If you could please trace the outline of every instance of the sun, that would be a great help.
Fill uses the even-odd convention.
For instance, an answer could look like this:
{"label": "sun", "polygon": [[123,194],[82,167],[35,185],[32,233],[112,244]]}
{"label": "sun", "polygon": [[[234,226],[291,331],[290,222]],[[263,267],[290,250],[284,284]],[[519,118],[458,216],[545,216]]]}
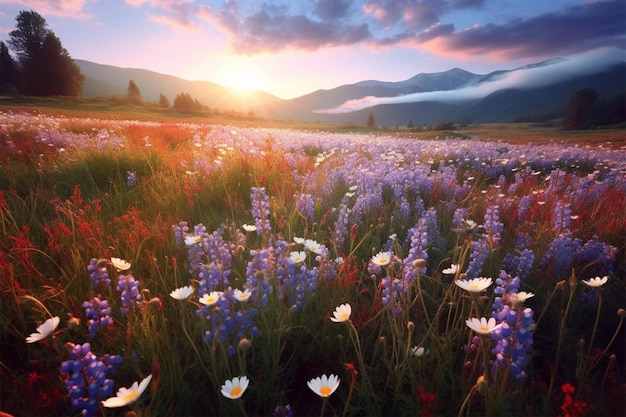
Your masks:
{"label": "sun", "polygon": [[259,89],[260,87],[259,83],[259,79],[253,72],[240,70],[236,70],[229,73],[225,75],[223,83],[225,86],[238,93],[243,93]]}

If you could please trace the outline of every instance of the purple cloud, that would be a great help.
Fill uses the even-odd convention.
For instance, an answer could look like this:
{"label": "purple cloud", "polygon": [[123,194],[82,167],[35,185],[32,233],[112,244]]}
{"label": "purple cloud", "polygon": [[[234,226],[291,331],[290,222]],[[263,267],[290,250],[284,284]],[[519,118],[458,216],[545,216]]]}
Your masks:
{"label": "purple cloud", "polygon": [[[268,51],[277,52],[286,49],[315,50],[324,47],[355,44],[361,42],[368,41],[372,36],[366,23],[354,25],[350,24],[338,24],[334,18],[330,20],[314,20],[303,14],[294,15],[289,13],[289,8],[264,4],[258,11],[247,17],[231,32],[233,48],[239,53],[252,54]],[[318,12],[325,13],[328,9],[321,10],[318,6]]]}
{"label": "purple cloud", "polygon": [[347,46],[358,44],[374,47],[403,45],[438,54],[465,57],[483,56],[488,59],[498,60],[538,58],[579,52],[602,46],[626,48],[626,5],[623,0],[611,0],[590,2],[525,19],[519,18],[504,22],[494,22],[461,30],[444,18],[451,12],[463,9],[480,9],[485,6],[486,0],[325,0],[265,3],[255,10],[245,7],[245,1],[228,0],[218,9],[187,1],[177,7],[155,1],[148,4],[159,7],[175,21],[190,27],[195,22],[204,21],[215,25],[230,37],[231,46],[238,53],[251,55],[266,52],[279,52],[285,50],[300,50],[313,51],[321,48]]}
{"label": "purple cloud", "polygon": [[409,42],[415,46],[441,53],[453,55],[484,55],[503,60],[533,57],[544,57],[579,52],[602,46],[611,46],[623,49],[626,44],[626,3],[620,0],[594,2],[572,7],[559,12],[546,14],[528,19],[516,19],[502,25],[494,24],[474,27],[460,32],[450,33],[435,39],[433,45],[423,45],[424,40],[419,35]]}

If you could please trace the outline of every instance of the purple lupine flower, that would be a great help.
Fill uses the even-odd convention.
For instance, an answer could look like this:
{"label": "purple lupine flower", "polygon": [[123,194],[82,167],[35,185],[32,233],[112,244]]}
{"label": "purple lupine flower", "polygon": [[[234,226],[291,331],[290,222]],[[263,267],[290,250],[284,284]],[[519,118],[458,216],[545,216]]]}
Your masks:
{"label": "purple lupine flower", "polygon": [[504,325],[492,334],[492,339],[496,341],[496,345],[492,351],[496,358],[494,365],[494,370],[499,366],[507,366],[513,377],[519,382],[526,378],[525,368],[530,359],[533,341],[532,334],[535,324],[533,317],[534,313],[531,308],[523,307],[523,302],[528,298],[533,297],[532,293],[520,293],[519,288],[521,283],[519,277],[514,277],[501,270],[500,276],[496,280],[497,287],[493,291],[498,296],[494,298],[492,316]]}
{"label": "purple lupine flower", "polygon": [[471,242],[473,250],[470,254],[470,259],[466,273],[467,278],[470,279],[479,277],[482,271],[483,264],[488,257],[490,253],[490,249],[489,242],[484,238],[480,238]]}
{"label": "purple lupine flower", "polygon": [[342,247],[348,234],[348,227],[350,215],[351,211],[346,202],[342,202],[339,210],[337,219],[334,224],[333,229],[333,234],[332,236],[336,246],[338,248]]}
{"label": "purple lupine flower", "polygon": [[83,308],[85,308],[85,312],[88,320],[88,329],[90,338],[94,338],[97,333],[104,329],[112,328],[114,325],[114,320],[110,315],[112,310],[107,301],[108,300],[101,300],[97,297],[93,297],[92,299],[83,303]]}
{"label": "purple lupine flower", "polygon": [[241,303],[237,303],[233,298],[233,290],[229,288],[228,290],[220,294],[216,302],[209,306],[202,306],[195,312],[198,316],[206,320],[210,329],[205,332],[205,342],[210,343],[217,341],[225,346],[227,354],[232,357],[236,352],[236,347],[242,338],[249,338],[258,336],[258,329],[254,323],[254,318],[258,312],[256,308],[247,306],[243,307]]}
{"label": "purple lupine flower", "polygon": [[257,228],[257,234],[262,237],[265,236],[269,236],[272,230],[269,217],[270,215],[270,209],[269,198],[264,187],[252,187],[251,192],[252,210],[252,214],[255,219],[255,224]]}
{"label": "purple lupine flower", "polygon": [[133,171],[127,171],[127,179],[126,181],[129,188],[135,187],[137,184],[137,177],[135,172]]}
{"label": "purple lupine flower", "polygon": [[454,212],[453,217],[452,224],[454,228],[461,228],[465,226],[466,219],[467,215],[467,208],[457,208]]}
{"label": "purple lupine flower", "polygon": [[294,415],[292,410],[289,404],[288,404],[284,406],[279,405],[275,407],[272,417],[293,417]]}
{"label": "purple lupine flower", "polygon": [[107,377],[115,373],[122,361],[121,356],[106,354],[98,358],[92,351],[89,343],[75,345],[70,343],[68,360],[64,361],[61,365],[60,371],[63,377],[66,388],[70,397],[70,402],[73,410],[80,411],[82,415],[88,417],[97,414],[100,406],[100,401],[110,397],[113,393],[114,382]]}
{"label": "purple lupine flower", "polygon": [[571,231],[565,230],[556,237],[553,240],[541,260],[541,264],[545,266],[549,264],[554,264],[554,267],[557,274],[563,276],[567,276],[571,273],[571,269],[575,260],[575,256],[582,246],[582,243],[580,239],[574,237]]}
{"label": "purple lupine flower", "polygon": [[315,197],[310,194],[298,194],[296,202],[296,208],[304,217],[308,221],[313,221],[315,213]]}
{"label": "purple lupine flower", "polygon": [[90,289],[98,288],[105,289],[111,286],[111,280],[108,273],[106,266],[99,266],[97,258],[92,258],[87,268],[89,273],[90,281]]}
{"label": "purple lupine flower", "polygon": [[561,200],[558,200],[555,205],[553,210],[552,223],[552,229],[557,232],[567,229],[569,229],[571,222],[571,211],[569,202],[564,204]]}
{"label": "purple lupine flower", "polygon": [[518,204],[517,215],[517,219],[520,223],[521,222],[525,221],[528,214],[531,206],[532,204],[532,196],[528,195],[524,195],[526,196],[521,197]]}
{"label": "purple lupine flower", "polygon": [[490,240],[490,244],[493,246],[497,246],[499,243],[501,238],[501,234],[504,229],[502,224],[499,219],[499,206],[491,206],[487,208],[484,218],[484,227],[487,234]]}
{"label": "purple lupine flower", "polygon": [[121,292],[120,298],[122,306],[120,309],[122,316],[126,315],[129,310],[133,310],[138,307],[140,302],[143,300],[139,290],[140,282],[135,279],[131,273],[126,275],[122,274],[118,275],[118,281],[117,290]]}
{"label": "purple lupine flower", "polygon": [[512,253],[507,253],[503,261],[503,269],[510,274],[517,276],[522,280],[530,277],[535,259],[535,255],[533,251],[526,246],[529,246],[530,238],[527,234],[520,234],[515,248]]}

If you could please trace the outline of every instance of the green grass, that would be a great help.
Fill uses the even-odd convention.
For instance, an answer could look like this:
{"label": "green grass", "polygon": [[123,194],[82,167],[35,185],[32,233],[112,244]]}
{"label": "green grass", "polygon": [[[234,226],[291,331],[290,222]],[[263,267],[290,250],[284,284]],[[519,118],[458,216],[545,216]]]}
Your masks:
{"label": "green grass", "polygon": [[[59,368],[68,356],[67,343],[89,343],[95,355],[120,354],[124,361],[113,378],[117,390],[152,373],[154,379],[136,404],[118,409],[97,411],[104,416],[123,415],[131,409],[142,415],[240,415],[239,404],[220,395],[220,386],[233,376],[248,375],[252,384],[241,399],[247,415],[271,415],[275,406],[290,404],[296,415],[319,415],[324,402],[305,386],[312,377],[333,373],[341,377],[341,385],[324,406],[326,415],[419,415],[427,408],[417,394],[417,387],[436,397],[429,409],[436,415],[551,415],[559,413],[565,397],[560,388],[565,381],[577,386],[576,400],[588,401],[587,416],[612,413],[625,379],[620,338],[600,357],[588,347],[606,348],[614,334],[620,335],[623,317],[614,313],[623,306],[625,291],[621,224],[626,218],[624,194],[619,187],[607,188],[594,202],[575,202],[587,210],[576,233],[587,242],[593,234],[616,248],[616,267],[603,291],[600,328],[593,344],[579,342],[591,335],[598,304],[585,304],[579,297],[584,288],[580,281],[595,265],[577,266],[572,276],[556,276],[550,266],[539,266],[539,259],[557,234],[539,205],[532,224],[516,224],[515,205],[507,209],[502,199],[501,217],[506,226],[502,243],[488,254],[483,274],[497,278],[507,252],[512,252],[519,231],[529,232],[537,259],[524,289],[535,293],[528,303],[536,313],[535,349],[525,382],[514,382],[506,371],[495,374],[486,389],[476,381],[482,374],[484,341],[471,351],[471,335],[464,323],[469,316],[490,316],[495,295],[491,287],[482,298],[474,299],[440,272],[452,263],[468,264],[473,235],[458,235],[451,230],[453,207],[466,207],[477,221],[491,205],[495,182],[480,172],[465,198],[450,205],[449,188],[435,173],[432,185],[421,194],[426,209],[433,206],[445,246],[429,249],[426,274],[419,275],[395,301],[400,310],[383,306],[383,277],[401,279],[400,264],[409,254],[406,247],[396,249],[397,259],[377,273],[368,271],[368,263],[395,232],[402,240],[419,219],[399,220],[392,187],[382,188],[383,210],[367,210],[359,224],[349,225],[346,243],[334,245],[332,229],[349,184],[333,178],[334,171],[346,168],[338,157],[317,168],[313,164],[325,145],[311,142],[300,151],[282,149],[269,136],[251,150],[244,138],[234,151],[222,146],[211,126],[197,122],[240,124],[239,137],[248,138],[247,125],[310,129],[308,124],[184,115],[141,107],[124,107],[110,102],[24,99],[20,102],[1,99],[0,109],[48,115],[26,125],[9,125],[0,152],[0,373],[2,377],[0,409],[16,415],[81,415],[71,407]],[[243,289],[251,267],[255,277],[273,286],[266,301],[254,298],[248,304],[232,302],[227,307],[243,314],[257,308],[254,320],[259,334],[245,333],[252,345],[246,350],[240,340],[206,342],[204,333],[212,328],[208,319],[198,318],[198,292],[185,302],[169,297],[170,291],[188,284],[197,288],[202,280],[193,265],[225,262],[207,249],[196,259],[189,256],[191,249],[175,241],[173,227],[181,221],[206,226],[206,242],[225,242],[220,248],[230,254],[229,286]],[[328,247],[328,257],[307,252],[306,271],[336,269],[337,274],[306,294],[306,307],[295,312],[288,294],[277,293],[285,276],[272,267],[293,250],[303,250],[292,237],[314,239]],[[132,263],[131,273],[140,282],[141,303],[127,315],[121,315],[117,276],[129,274],[105,265],[113,286],[90,288],[87,266],[92,259],[120,257]],[[513,143],[584,140],[580,133],[527,125],[499,124],[464,128],[462,135],[498,138]],[[39,123],[42,130],[93,136],[107,128],[107,138],[120,138],[121,146],[103,146],[101,150],[71,146],[61,151],[38,140]],[[83,302],[94,296],[110,301],[115,326],[89,338]],[[269,196],[271,235],[242,232],[243,225],[254,223],[251,187],[265,187]],[[55,337],[27,346],[23,339],[51,314],[62,318]],[[297,193],[316,192],[315,219],[307,219],[296,209]],[[510,199],[548,187],[548,179],[530,176]],[[447,162],[436,153],[410,156],[434,170],[442,169]],[[353,311],[349,322],[334,323],[329,320],[336,306],[350,302]],[[377,149],[361,148],[363,161],[381,163]],[[135,188],[126,185],[127,171],[134,171],[139,179]],[[566,174],[593,172],[595,165],[582,165]],[[262,251],[274,262],[254,268]],[[195,134],[209,142],[200,152],[194,144]],[[415,357],[410,349],[421,344],[429,353]],[[432,139],[443,132],[415,133],[421,139]],[[462,180],[471,174],[459,164],[457,177]],[[597,143],[604,143],[603,132],[589,132]],[[116,123],[128,119],[159,123]],[[6,145],[6,137],[18,142],[16,148]],[[346,261],[339,267],[333,263],[338,255]],[[556,203],[550,199],[545,207],[548,214]],[[358,371],[353,388],[351,366]],[[346,128],[327,125],[329,132]],[[211,168],[204,170],[193,163],[204,163]],[[81,321],[70,327],[71,316]]]}

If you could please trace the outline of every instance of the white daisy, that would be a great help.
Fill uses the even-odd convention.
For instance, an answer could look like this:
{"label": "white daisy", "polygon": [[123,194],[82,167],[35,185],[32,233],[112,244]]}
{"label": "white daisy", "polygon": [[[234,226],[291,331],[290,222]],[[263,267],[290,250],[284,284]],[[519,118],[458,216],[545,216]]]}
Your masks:
{"label": "white daisy", "polygon": [[44,339],[51,335],[55,330],[58,326],[60,322],[60,317],[56,316],[47,320],[43,323],[37,327],[36,332],[27,337],[26,340],[27,343],[33,343]]}
{"label": "white daisy", "polygon": [[320,377],[314,378],[308,381],[307,384],[312,391],[321,397],[328,397],[334,393],[338,387],[340,383],[340,379],[336,375],[332,374],[329,376],[327,376],[325,374]]}
{"label": "white daisy", "polygon": [[127,388],[122,387],[117,391],[117,396],[108,398],[107,400],[101,402],[104,407],[111,408],[121,407],[131,403],[137,400],[145,390],[152,379],[152,375],[149,375],[139,383],[136,380],[131,387]]}
{"label": "white daisy", "polygon": [[171,297],[178,300],[184,300],[188,298],[192,295],[195,290],[192,286],[183,286],[172,291],[170,294]]}

